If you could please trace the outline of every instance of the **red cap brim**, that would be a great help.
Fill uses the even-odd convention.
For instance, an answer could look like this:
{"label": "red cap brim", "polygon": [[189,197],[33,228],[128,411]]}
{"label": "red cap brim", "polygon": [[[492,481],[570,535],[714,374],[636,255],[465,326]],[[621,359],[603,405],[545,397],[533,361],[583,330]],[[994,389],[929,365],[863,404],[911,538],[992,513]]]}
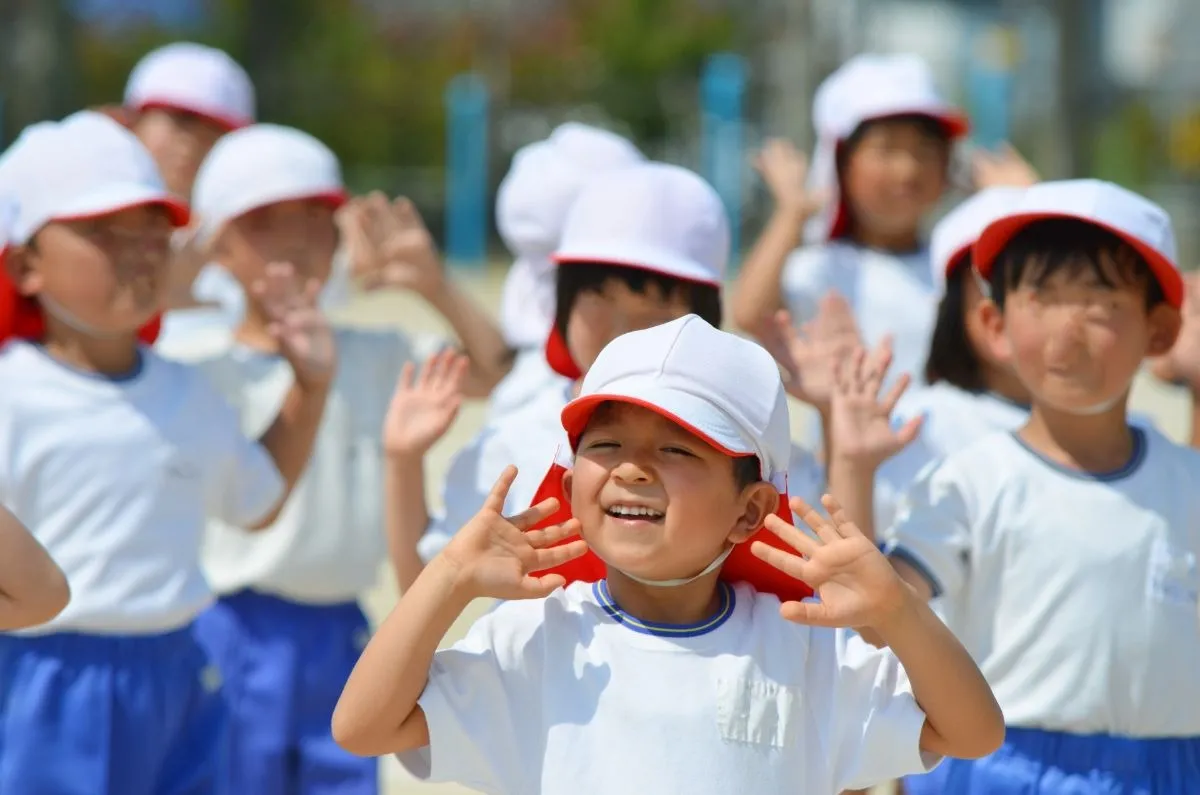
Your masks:
{"label": "red cap brim", "polygon": [[129,109],[136,113],[141,113],[147,110],[157,109],[172,112],[190,114],[205,119],[226,132],[233,131],[248,126],[254,122],[251,120],[239,119],[199,109],[165,101],[152,101],[138,103]]}
{"label": "red cap brim", "polygon": [[972,247],[972,259],[975,270],[985,279],[989,278],[996,260],[1006,246],[1021,230],[1038,221],[1053,219],[1067,219],[1080,221],[1105,230],[1116,236],[1133,248],[1145,260],[1159,283],[1168,304],[1175,308],[1181,308],[1185,290],[1182,275],[1174,264],[1157,250],[1131,235],[1110,225],[1069,213],[1039,211],[1005,217],[989,225]]}
{"label": "red cap brim", "polygon": [[[760,592],[773,594],[783,601],[797,601],[813,596],[813,590],[805,583],[790,576],[771,566],[751,553],[753,542],[759,541],[792,554],[796,551],[789,547],[774,534],[761,527],[746,541],[735,546],[721,569],[720,578],[731,583],[746,582]],[[563,487],[563,476],[567,470],[562,464],[554,463],[534,495],[531,505],[535,505],[549,498],[558,499],[559,511],[529,529],[540,529],[565,522],[574,517]],[[558,574],[564,577],[567,585],[576,582],[596,582],[607,577],[607,565],[589,549],[584,555],[566,563],[543,571],[537,574]],[[794,522],[786,493],[781,495],[776,514],[790,524]],[[569,543],[569,538],[560,543]]]}

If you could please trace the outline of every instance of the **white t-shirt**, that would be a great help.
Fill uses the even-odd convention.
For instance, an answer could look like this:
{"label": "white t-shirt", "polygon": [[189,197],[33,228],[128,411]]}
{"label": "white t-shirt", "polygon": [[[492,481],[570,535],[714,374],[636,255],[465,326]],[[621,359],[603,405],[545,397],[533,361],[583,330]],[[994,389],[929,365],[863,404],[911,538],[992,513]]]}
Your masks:
{"label": "white t-shirt", "polygon": [[576,583],[541,600],[504,603],[478,621],[462,641],[436,655],[420,702],[429,728],[430,746],[398,757],[416,777],[435,782],[457,782],[485,793],[541,794],[642,793],[829,795],[929,769],[918,743],[924,720],[899,661],[889,651],[873,649],[852,633],[789,624],[779,617],[779,600],[744,585],[722,587],[722,605],[715,616],[695,626],[649,625],[619,611],[602,583]]}
{"label": "white t-shirt", "polygon": [[[254,533],[216,519],[210,521],[204,547],[205,571],[216,592],[224,594],[250,588],[302,603],[329,604],[353,601],[376,582],[379,566],[388,554],[382,515],[384,465],[381,434],[385,416],[401,369],[406,362],[423,360],[441,342],[433,339],[415,341],[394,332],[336,328],[338,367],[309,463],[273,526]],[[246,435],[258,437],[272,424],[293,382],[292,370],[283,359],[234,344],[221,354],[196,363],[238,412]]]}
{"label": "white t-shirt", "polygon": [[948,623],[969,650],[993,688],[1009,725],[1083,734],[1100,733],[1136,737],[1200,737],[1200,570],[1200,453],[1174,444],[1152,428],[1138,428],[1136,454],[1120,472],[1094,476],[1064,469],[1030,450],[1012,433],[989,434],[924,472],[900,505],[895,526],[885,534],[888,550],[924,570],[941,595]]}
{"label": "white t-shirt", "polygon": [[920,434],[910,445],[887,461],[877,470],[875,484],[875,527],[878,533],[890,526],[895,517],[896,505],[922,470],[930,464],[992,432],[1017,430],[1029,419],[1029,408],[991,392],[972,393],[943,382],[912,390],[903,397],[893,416],[893,423],[897,428],[915,417],[923,417]]}
{"label": "white t-shirt", "polygon": [[[424,536],[418,544],[418,553],[425,562],[431,560],[460,528],[478,512],[505,467],[511,464],[518,467],[518,476],[510,488],[504,514],[511,515],[529,507],[547,473],[556,462],[570,466],[569,440],[561,424],[561,411],[572,396],[573,384],[564,379],[540,393],[526,406],[489,422],[482,432],[454,456],[443,485],[443,512],[432,518]],[[788,492],[817,505],[824,488],[824,471],[809,452],[793,444],[788,476]]]}
{"label": "white t-shirt", "polygon": [[162,359],[149,349],[142,349],[140,370],[126,379],[115,380],[76,371],[54,360],[37,345],[11,340],[0,353],[0,499],[32,532],[66,574],[73,595],[68,607],[55,619],[35,632],[74,631],[102,634],[139,634],[169,631],[186,625],[212,600],[199,563],[205,516],[213,515],[252,525],[272,508],[283,490],[282,480],[264,448],[242,435],[234,412],[197,369]]}
{"label": "white t-shirt", "polygon": [[512,369],[497,385],[490,395],[488,409],[488,420],[493,421],[520,410],[546,392],[553,394],[565,393],[571,386],[570,380],[554,372],[546,361],[544,350],[540,347],[517,349]]}
{"label": "white t-shirt", "polygon": [[841,294],[850,305],[864,341],[870,347],[877,345],[885,335],[892,334],[894,355],[890,378],[908,372],[916,383],[923,381],[925,363],[936,316],[937,300],[933,285],[927,249],[903,257],[841,241],[828,243],[799,249],[790,256],[783,272],[781,288],[785,304],[797,324],[810,320],[816,315],[820,300],[831,290]]}

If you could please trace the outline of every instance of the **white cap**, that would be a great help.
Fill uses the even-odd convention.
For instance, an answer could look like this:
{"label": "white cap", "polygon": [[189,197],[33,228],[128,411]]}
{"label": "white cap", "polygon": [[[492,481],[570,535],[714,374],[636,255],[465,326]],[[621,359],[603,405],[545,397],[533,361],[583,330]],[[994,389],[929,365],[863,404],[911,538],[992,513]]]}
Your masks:
{"label": "white cap", "polygon": [[166,45],[144,56],[133,69],[126,85],[124,105],[136,111],[157,107],[186,111],[205,117],[229,129],[236,129],[253,123],[256,117],[254,88],[246,71],[223,51],[197,44],[183,42]]}
{"label": "white cap", "polygon": [[338,160],[329,148],[312,136],[293,128],[269,124],[256,124],[227,134],[219,140],[201,164],[193,189],[193,208],[199,219],[197,238],[206,243],[228,222],[255,209],[268,205],[298,199],[325,199],[338,206],[346,199]]}
{"label": "white cap", "polygon": [[14,223],[17,212],[17,206],[15,200],[11,198],[7,193],[0,195],[0,257],[6,251],[10,239],[11,229]]}
{"label": "white cap", "polygon": [[1075,219],[1109,231],[1133,247],[1145,260],[1162,287],[1167,302],[1174,307],[1182,306],[1184,284],[1176,263],[1176,242],[1170,218],[1162,207],[1137,194],[1112,183],[1093,179],[1040,182],[1026,189],[1018,203],[986,227],[973,247],[973,264],[982,277],[988,277],[997,257],[1018,232],[1035,222],[1048,219]]}
{"label": "white cap", "polygon": [[784,491],[791,447],[787,400],[777,364],[767,351],[750,340],[716,329],[694,314],[664,324],[622,335],[610,342],[601,352],[584,379],[579,396],[563,408],[562,423],[574,445],[595,409],[606,401],[628,402],[648,408],[675,422],[729,456],[755,455],[760,461],[763,477]]}
{"label": "white cap", "polygon": [[821,83],[814,96],[813,117],[817,141],[809,172],[810,188],[828,193],[831,199],[825,211],[810,222],[805,235],[811,242],[820,242],[843,233],[847,219],[839,194],[836,157],[838,145],[849,137],[865,122],[900,115],[924,116],[940,121],[951,139],[967,134],[969,124],[963,113],[944,100],[937,91],[931,70],[923,59],[913,54],[864,54],[851,58]]}
{"label": "white cap", "polygon": [[720,286],[724,278],[729,255],[730,233],[726,211],[716,191],[698,175],[682,167],[648,161],[595,179],[584,189],[569,212],[560,245],[553,258],[558,262],[600,262],[639,268],[690,281]]}
{"label": "white cap", "polygon": [[933,282],[939,293],[943,290],[951,269],[957,266],[962,256],[969,251],[984,229],[994,220],[1001,217],[1017,205],[1026,189],[1014,187],[993,187],[981,190],[958,205],[938,222],[932,230],[930,241],[930,256]]}
{"label": "white cap", "polygon": [[499,186],[496,204],[497,227],[506,245],[516,258],[507,277],[502,298],[501,323],[507,342],[515,347],[528,347],[542,344],[553,321],[555,301],[554,267],[550,257],[559,244],[568,211],[585,184],[595,176],[645,161],[643,156],[629,141],[614,133],[572,122],[557,127],[549,138],[523,147],[514,156],[511,167]]}
{"label": "white cap", "polygon": [[168,209],[176,226],[186,225],[189,213],[188,208],[168,191],[150,154],[131,132],[106,115],[91,111],[80,111],[59,122],[45,122],[28,127],[0,159],[0,192],[8,192],[16,200],[17,212],[10,229],[12,244],[24,244],[49,221],[96,217],[147,204],[160,205]]}

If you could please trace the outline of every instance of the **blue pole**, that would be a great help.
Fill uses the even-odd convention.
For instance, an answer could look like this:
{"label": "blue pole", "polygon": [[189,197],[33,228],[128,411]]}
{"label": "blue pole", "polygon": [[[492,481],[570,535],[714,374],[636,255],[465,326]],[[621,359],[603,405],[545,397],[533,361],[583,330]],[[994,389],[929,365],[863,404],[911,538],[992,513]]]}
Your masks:
{"label": "blue pole", "polygon": [[973,20],[970,34],[967,38],[967,91],[974,138],[981,146],[991,149],[1010,139],[1014,52],[1016,42],[1014,30],[982,15]]}
{"label": "blue pole", "polygon": [[701,80],[702,127],[701,160],[701,172],[720,196],[729,216],[731,231],[731,255],[736,263],[740,253],[740,237],[743,203],[744,165],[744,131],[743,104],[747,75],[746,59],[732,53],[717,53],[706,61]]}
{"label": "blue pole", "polygon": [[481,266],[486,261],[488,226],[488,115],[489,95],[487,85],[479,75],[468,73],[456,76],[448,84],[445,97],[447,117],[446,212],[446,256],[451,263]]}

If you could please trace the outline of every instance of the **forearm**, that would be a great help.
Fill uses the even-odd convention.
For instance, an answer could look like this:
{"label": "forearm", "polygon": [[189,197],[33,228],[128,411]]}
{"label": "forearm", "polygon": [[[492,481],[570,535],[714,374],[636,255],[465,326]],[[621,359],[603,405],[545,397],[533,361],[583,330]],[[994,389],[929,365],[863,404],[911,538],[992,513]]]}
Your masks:
{"label": "forearm", "polygon": [[512,367],[513,353],[504,340],[498,327],[482,308],[451,280],[447,278],[440,289],[426,297],[431,306],[446,319],[461,342],[465,353],[471,362],[464,386],[464,394],[468,397],[479,398],[486,397]]}
{"label": "forearm", "polygon": [[283,494],[269,514],[249,529],[262,529],[271,525],[276,519],[309,462],[328,396],[328,387],[310,387],[295,382],[289,391],[275,420],[259,440],[273,461],[284,482]]}
{"label": "forearm", "polygon": [[418,544],[428,525],[429,517],[426,502],[423,456],[416,454],[389,454],[385,467],[385,530],[391,559],[400,593],[406,593],[425,567],[417,552]]}
{"label": "forearm", "polygon": [[16,517],[5,508],[0,507],[0,575],[0,631],[10,631],[43,624],[51,620],[65,608],[70,598],[69,588],[65,575],[45,550]]}
{"label": "forearm", "polygon": [[733,317],[738,326],[754,334],[782,306],[781,291],[781,277],[788,257],[799,244],[807,216],[802,212],[786,208],[777,208],[741,266],[733,294]]}
{"label": "forearm", "polygon": [[333,735],[340,746],[357,755],[370,756],[413,750],[428,743],[428,727],[412,728],[411,718],[422,719],[417,702],[426,685],[437,646],[472,599],[458,584],[457,571],[440,555],[417,578],[371,640],[355,665],[336,706],[332,721]]}
{"label": "forearm", "polygon": [[919,596],[914,593],[905,598],[905,604],[897,609],[894,618],[885,625],[875,628],[883,642],[895,653],[907,673],[914,695],[926,718],[921,740],[922,750],[959,758],[978,758],[993,752],[1004,740],[1004,717],[988,684],[969,654],[945,625]]}
{"label": "forearm", "polygon": [[1189,389],[1191,400],[1190,412],[1191,418],[1190,446],[1200,450],[1200,391],[1193,387]]}
{"label": "forearm", "polygon": [[836,498],[850,520],[855,523],[865,536],[873,542],[877,543],[874,522],[874,480],[876,468],[870,464],[846,458],[835,453],[827,464],[828,491]]}

